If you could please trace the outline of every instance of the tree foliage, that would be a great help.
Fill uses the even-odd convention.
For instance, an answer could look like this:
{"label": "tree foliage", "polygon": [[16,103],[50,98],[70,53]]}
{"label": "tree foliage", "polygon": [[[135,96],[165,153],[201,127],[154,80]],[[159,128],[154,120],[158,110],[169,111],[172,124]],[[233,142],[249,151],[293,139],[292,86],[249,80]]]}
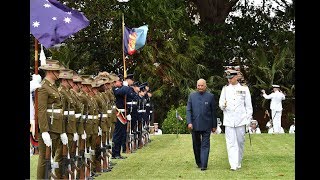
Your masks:
{"label": "tree foliage", "polygon": [[[185,134],[189,133],[189,131],[187,127],[186,116],[186,106],[181,104],[178,108],[176,108],[172,106],[170,110],[167,112],[167,116],[165,120],[164,120],[162,124],[162,128],[163,134],[177,134],[175,133],[181,134]],[[184,120],[178,120],[176,117],[176,110],[179,114],[183,119]]]}

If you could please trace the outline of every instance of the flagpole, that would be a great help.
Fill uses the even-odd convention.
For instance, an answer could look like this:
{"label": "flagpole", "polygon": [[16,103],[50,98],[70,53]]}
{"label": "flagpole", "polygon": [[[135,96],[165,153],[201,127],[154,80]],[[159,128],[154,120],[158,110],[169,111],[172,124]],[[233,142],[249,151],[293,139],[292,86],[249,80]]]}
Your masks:
{"label": "flagpole", "polygon": [[[35,92],[34,97],[35,98],[34,105],[35,117],[34,115],[35,123],[35,136],[34,138],[37,142],[38,138],[38,91],[37,89],[33,92]],[[38,40],[35,38],[34,37],[35,43],[35,61],[34,72],[37,76],[38,72]]]}
{"label": "flagpole", "polygon": [[178,115],[177,117],[178,114],[176,109],[176,117],[177,125],[176,123],[177,135],[176,135],[178,138]]}
{"label": "flagpole", "polygon": [[122,38],[123,36],[122,43],[122,49],[123,61],[124,75],[124,80],[127,76],[126,68],[126,64],[124,52],[124,15],[122,12]]}
{"label": "flagpole", "polygon": [[[122,13],[122,49],[123,63],[123,67],[124,75],[123,73],[124,79],[125,80],[127,76],[126,68],[126,64],[124,52],[124,13]],[[125,117],[127,116],[126,111],[126,95],[124,98]]]}

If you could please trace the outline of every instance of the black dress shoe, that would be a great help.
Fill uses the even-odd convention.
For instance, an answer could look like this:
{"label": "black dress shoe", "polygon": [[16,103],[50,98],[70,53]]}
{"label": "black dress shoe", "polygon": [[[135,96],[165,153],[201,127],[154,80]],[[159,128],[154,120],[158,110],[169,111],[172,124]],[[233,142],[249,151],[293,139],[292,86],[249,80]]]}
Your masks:
{"label": "black dress shoe", "polygon": [[103,169],[102,172],[110,172],[112,170],[110,169]]}
{"label": "black dress shoe", "polygon": [[122,156],[114,156],[116,157],[112,157],[112,159],[126,159],[128,157]]}
{"label": "black dress shoe", "polygon": [[207,170],[207,168],[201,168],[201,171],[203,171]]}

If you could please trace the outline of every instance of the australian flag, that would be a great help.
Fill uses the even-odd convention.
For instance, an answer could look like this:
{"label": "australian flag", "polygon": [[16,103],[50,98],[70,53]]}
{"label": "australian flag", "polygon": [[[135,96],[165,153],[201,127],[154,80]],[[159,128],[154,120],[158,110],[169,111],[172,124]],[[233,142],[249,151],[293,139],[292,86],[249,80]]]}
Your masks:
{"label": "australian flag", "polygon": [[89,25],[89,21],[83,14],[78,11],[72,9],[60,3],[56,0],[30,0],[30,31],[33,35],[44,47],[48,48],[60,43],[75,33],[88,26]]}
{"label": "australian flag", "polygon": [[126,27],[124,29],[124,39],[123,37],[124,43],[124,51],[125,55],[130,55],[134,54],[137,50],[141,48],[145,45],[148,29],[148,25],[143,25],[143,26],[136,28],[131,28],[133,29]]}

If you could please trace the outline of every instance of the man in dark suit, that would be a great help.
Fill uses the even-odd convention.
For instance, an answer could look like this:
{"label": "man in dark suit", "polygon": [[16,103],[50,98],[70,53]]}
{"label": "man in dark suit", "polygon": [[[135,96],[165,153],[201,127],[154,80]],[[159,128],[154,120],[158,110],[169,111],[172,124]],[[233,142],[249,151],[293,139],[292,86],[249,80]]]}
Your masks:
{"label": "man in dark suit", "polygon": [[206,92],[206,81],[203,79],[199,79],[197,82],[197,91],[190,94],[188,99],[186,113],[187,111],[187,120],[188,128],[192,133],[193,149],[196,163],[202,172],[207,169],[208,159],[210,147],[210,137],[211,131],[215,133],[217,125],[215,102],[214,95],[209,92]]}

